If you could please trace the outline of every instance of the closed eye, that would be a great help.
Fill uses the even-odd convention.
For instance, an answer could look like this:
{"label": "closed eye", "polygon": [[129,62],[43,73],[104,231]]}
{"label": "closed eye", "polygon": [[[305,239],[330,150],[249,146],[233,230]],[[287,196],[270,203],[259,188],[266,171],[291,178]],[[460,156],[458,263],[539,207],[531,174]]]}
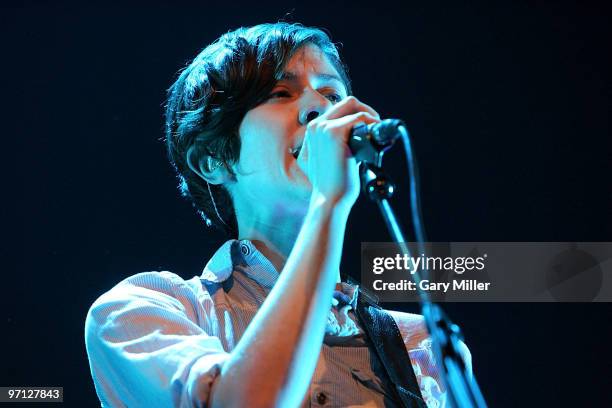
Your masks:
{"label": "closed eye", "polygon": [[342,100],[342,96],[336,93],[331,93],[324,96],[333,103],[337,103],[341,101]]}
{"label": "closed eye", "polygon": [[284,98],[291,97],[291,95],[289,91],[285,90],[277,90],[279,91],[272,92],[268,97],[268,99],[280,98]]}
{"label": "closed eye", "polygon": [[319,89],[318,92],[327,99],[334,104],[340,102],[343,98],[342,94],[336,87],[330,86],[326,86]]}

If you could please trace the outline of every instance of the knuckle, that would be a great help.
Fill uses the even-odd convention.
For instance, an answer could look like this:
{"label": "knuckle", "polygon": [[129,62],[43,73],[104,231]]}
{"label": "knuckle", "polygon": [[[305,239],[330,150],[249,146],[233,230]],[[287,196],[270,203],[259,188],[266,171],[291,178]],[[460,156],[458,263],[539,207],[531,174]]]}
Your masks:
{"label": "knuckle", "polygon": [[377,119],[368,112],[363,111],[356,114],[356,118],[360,120],[365,120],[363,119],[371,120],[375,120]]}
{"label": "knuckle", "polygon": [[346,98],[346,103],[349,104],[358,104],[359,102],[359,101],[355,96],[351,95]]}

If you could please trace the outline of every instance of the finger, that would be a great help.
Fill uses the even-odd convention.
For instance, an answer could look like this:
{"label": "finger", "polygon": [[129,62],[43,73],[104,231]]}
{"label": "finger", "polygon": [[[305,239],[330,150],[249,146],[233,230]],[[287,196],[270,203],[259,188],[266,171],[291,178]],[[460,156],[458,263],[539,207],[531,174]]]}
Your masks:
{"label": "finger", "polygon": [[353,114],[347,115],[340,118],[328,121],[330,128],[343,128],[343,131],[341,133],[345,142],[349,139],[351,132],[353,128],[360,124],[364,124],[377,123],[381,121],[380,118],[374,116],[368,112],[359,112]]}
{"label": "finger", "polygon": [[380,119],[380,115],[373,108],[366,104],[360,101],[354,96],[350,96],[345,98],[336,104],[332,107],[319,118],[323,119],[334,119],[353,114],[360,112],[367,112],[374,117]]}

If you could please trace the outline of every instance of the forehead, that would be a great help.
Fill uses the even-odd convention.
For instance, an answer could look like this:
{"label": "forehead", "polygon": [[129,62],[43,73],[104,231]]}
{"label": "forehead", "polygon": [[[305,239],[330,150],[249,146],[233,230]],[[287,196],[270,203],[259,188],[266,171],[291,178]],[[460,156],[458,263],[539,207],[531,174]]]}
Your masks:
{"label": "forehead", "polygon": [[286,69],[292,68],[295,69],[302,69],[304,70],[320,68],[319,69],[327,68],[336,71],[329,59],[321,49],[315,45],[311,44],[306,44],[295,51],[289,60],[286,65]]}
{"label": "forehead", "polygon": [[344,85],[340,75],[327,55],[318,47],[314,45],[308,44],[297,50],[287,63],[284,69],[283,75],[281,79],[290,79],[298,77],[307,77],[311,75],[328,79],[335,79]]}

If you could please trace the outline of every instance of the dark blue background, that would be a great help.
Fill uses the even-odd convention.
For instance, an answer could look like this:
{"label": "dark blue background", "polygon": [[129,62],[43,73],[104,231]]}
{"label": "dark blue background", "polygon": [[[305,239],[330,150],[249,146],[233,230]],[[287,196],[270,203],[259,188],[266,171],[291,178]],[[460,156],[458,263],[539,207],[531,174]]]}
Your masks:
{"label": "dark blue background", "polygon": [[[499,5],[419,2],[408,4],[374,1],[365,4],[312,2],[267,4],[228,2],[178,6],[163,2],[126,6],[21,4],[1,7],[3,95],[2,99],[3,233],[2,365],[0,385],[62,385],[69,406],[94,406],[97,402],[83,344],[83,324],[89,304],[123,278],[140,271],[169,269],[186,278],[197,275],[223,238],[204,227],[188,204],[178,197],[173,173],[166,161],[162,138],[162,108],[165,92],[177,70],[220,34],[237,26],[277,20],[293,10],[290,20],[329,28],[350,67],[355,94],[387,117],[401,117],[409,124],[420,165],[425,223],[431,241],[612,241],[610,139],[610,13],[597,3],[507,2]],[[612,379],[609,326],[612,308],[609,304],[448,304],[446,310],[463,327],[474,358],[474,369],[491,407],[544,406],[610,406]],[[358,277],[360,241],[387,241],[387,234],[374,206],[361,199],[354,209],[345,246],[343,271]],[[394,204],[409,227],[402,159],[398,149],[389,155],[389,166],[402,188]],[[410,311],[415,305],[393,305]]]}

